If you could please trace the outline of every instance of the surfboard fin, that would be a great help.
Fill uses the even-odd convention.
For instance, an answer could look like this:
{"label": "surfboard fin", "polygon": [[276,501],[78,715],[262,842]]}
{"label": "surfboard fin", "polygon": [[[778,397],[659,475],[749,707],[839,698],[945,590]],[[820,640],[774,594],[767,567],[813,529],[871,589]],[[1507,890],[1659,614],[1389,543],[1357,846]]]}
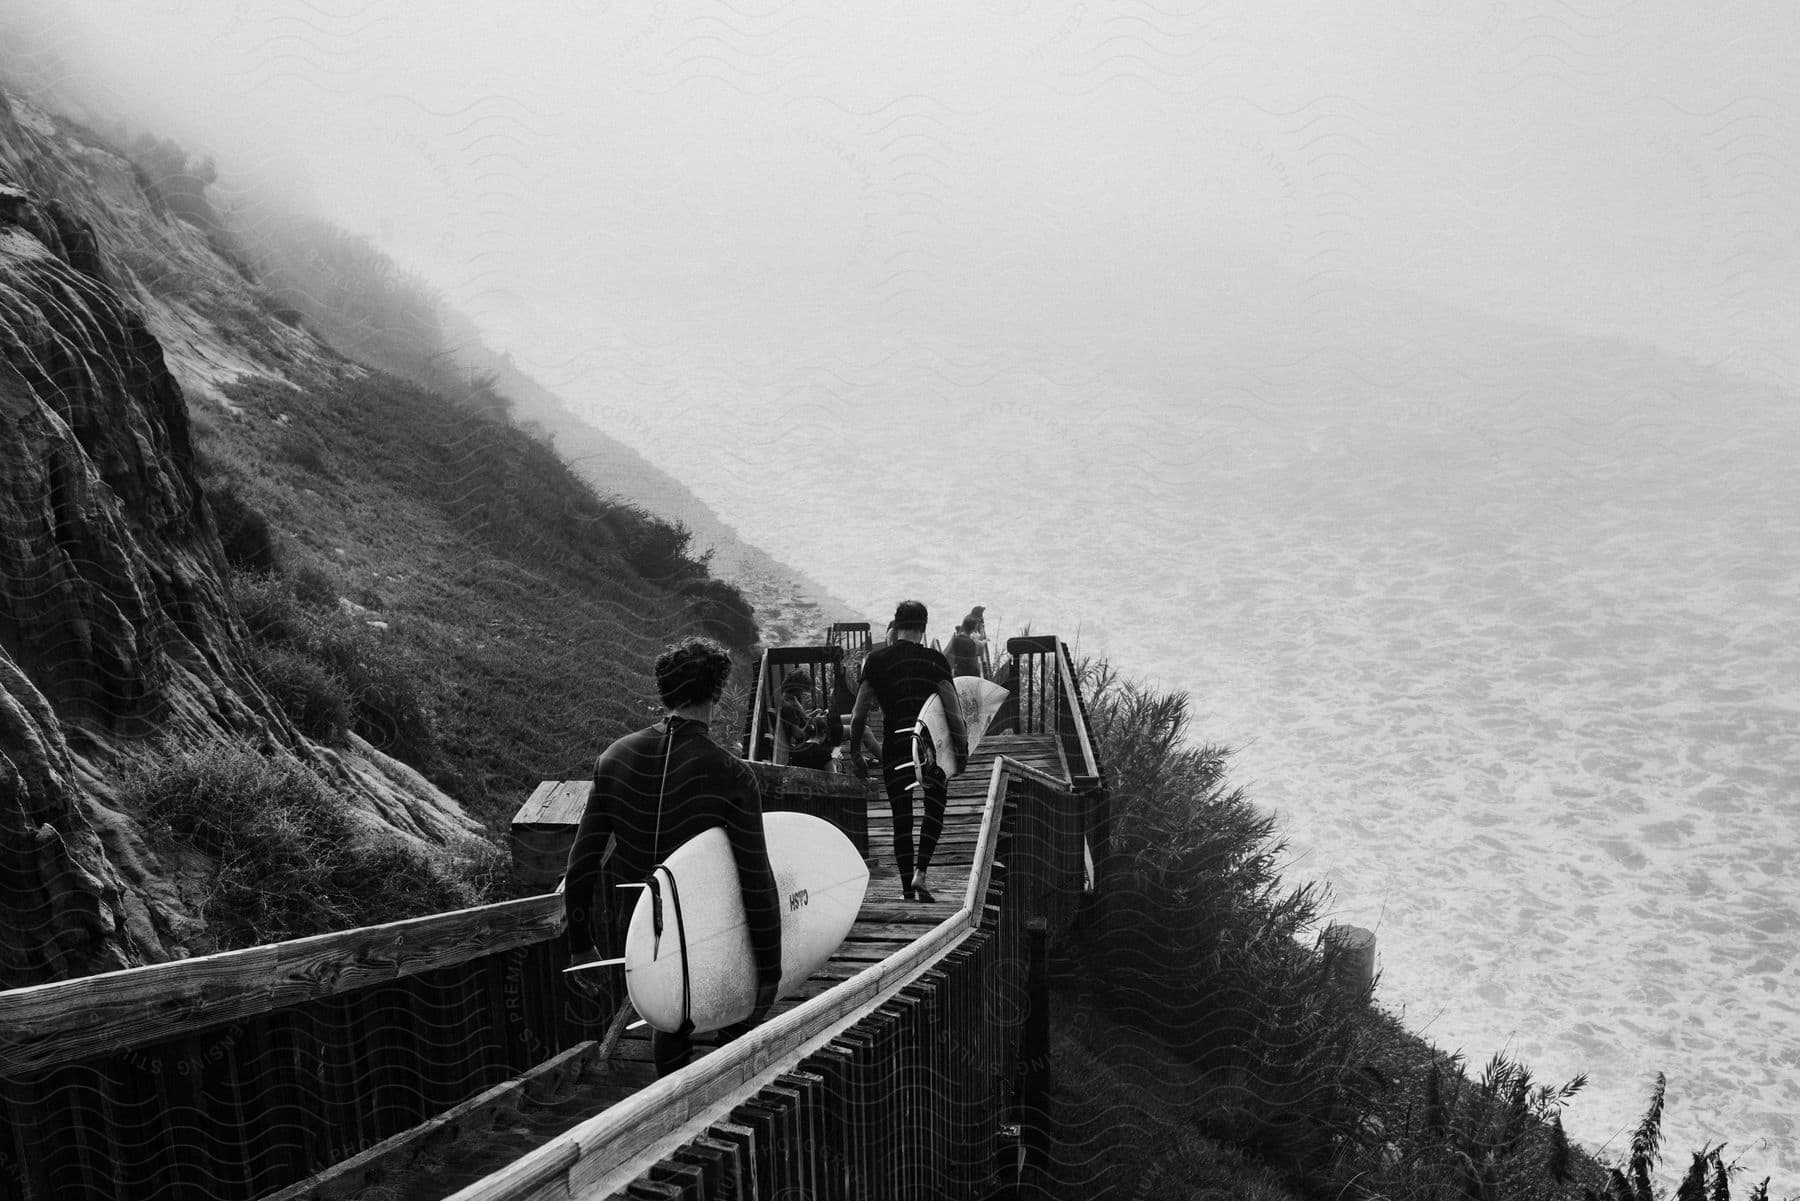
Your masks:
{"label": "surfboard fin", "polygon": [[623,965],[626,961],[622,958],[605,959],[574,965],[561,969],[566,973],[606,967]]}
{"label": "surfboard fin", "polygon": [[640,1019],[630,1023],[624,1028],[628,1031],[632,1031],[642,1027],[648,1024],[646,1019]]}
{"label": "surfboard fin", "polygon": [[640,889],[648,887],[647,883],[641,882],[634,882],[632,883],[620,883],[615,885],[616,888],[623,889]]}

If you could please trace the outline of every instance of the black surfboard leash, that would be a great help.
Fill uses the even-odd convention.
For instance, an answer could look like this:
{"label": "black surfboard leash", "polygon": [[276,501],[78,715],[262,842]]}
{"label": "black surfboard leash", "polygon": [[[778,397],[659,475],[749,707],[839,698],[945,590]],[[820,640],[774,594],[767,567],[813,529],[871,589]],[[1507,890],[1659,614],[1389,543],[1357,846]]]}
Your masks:
{"label": "black surfboard leash", "polygon": [[[656,873],[661,872],[667,881],[677,932],[682,978],[682,1021],[675,1034],[683,1036],[692,1032],[690,966],[683,911],[677,881],[665,863],[659,862],[653,870],[649,883],[653,900],[653,920],[659,946],[661,930],[661,897],[656,885]],[[665,754],[658,795],[655,827],[653,833],[653,854],[660,853],[660,826],[666,792],[666,782],[672,756],[675,717],[671,715],[665,721]]]}

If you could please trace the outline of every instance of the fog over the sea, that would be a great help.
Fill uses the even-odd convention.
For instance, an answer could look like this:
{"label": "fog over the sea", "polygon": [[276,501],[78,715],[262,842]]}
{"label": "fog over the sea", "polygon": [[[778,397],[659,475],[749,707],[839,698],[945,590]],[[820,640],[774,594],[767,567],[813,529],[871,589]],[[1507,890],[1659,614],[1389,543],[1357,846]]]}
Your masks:
{"label": "fog over the sea", "polygon": [[[331,213],[427,273],[519,354],[558,365],[580,356],[571,332],[611,331],[656,342],[674,320],[699,321],[726,338],[768,336],[771,323],[799,342],[843,321],[900,329],[950,324],[971,344],[1026,325],[1054,342],[1149,321],[1177,329],[1217,308],[1214,256],[1296,276],[1323,290],[1359,283],[1400,286],[1485,312],[1643,340],[1682,354],[1793,378],[1787,343],[1800,315],[1793,118],[1800,109],[1800,10],[1789,4],[1570,3],[1198,4],[767,5],[218,3],[70,1],[41,7],[76,70],[104,72],[147,119],[215,146],[229,163],[303,175]],[[1176,292],[1139,300],[1132,281],[1142,274]]]}
{"label": "fog over the sea", "polygon": [[525,370],[688,484],[729,522],[878,621],[901,595],[924,595],[941,619],[985,601],[995,632],[1054,628],[1137,673],[1194,691],[1201,736],[1242,746],[1241,778],[1288,819],[1301,873],[1331,881],[1344,919],[1382,928],[1383,997],[1476,1062],[1504,1046],[1546,1079],[1594,1074],[1566,1121],[1595,1146],[1638,1119],[1654,1070],[1668,1071],[1671,1158],[1723,1137],[1752,1172],[1800,1188],[1800,908],[1800,405],[1800,4],[1410,0],[1365,4],[1119,2],[386,4],[55,1],[3,10],[35,64],[59,60],[94,106],[217,157],[222,189],[273,189],[364,234],[434,284]]}

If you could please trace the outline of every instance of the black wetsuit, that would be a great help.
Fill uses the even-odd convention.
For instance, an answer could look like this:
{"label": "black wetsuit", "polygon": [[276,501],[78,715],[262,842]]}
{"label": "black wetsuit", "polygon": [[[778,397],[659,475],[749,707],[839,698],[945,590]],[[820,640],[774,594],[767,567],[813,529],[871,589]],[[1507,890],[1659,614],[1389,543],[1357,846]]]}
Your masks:
{"label": "black wetsuit", "polygon": [[[598,922],[608,919],[621,935],[640,894],[634,889],[616,889],[614,898],[595,898],[594,893],[609,836],[616,838],[609,874],[618,882],[643,882],[666,856],[708,828],[724,827],[736,862],[758,971],[759,994],[771,995],[780,978],[780,908],[774,877],[768,861],[759,792],[754,777],[743,763],[711,740],[704,723],[671,716],[655,726],[624,736],[605,748],[596,761],[593,789],[570,852],[564,891],[571,953],[581,959],[592,953]],[[652,1038],[658,1071],[664,1074],[685,1062],[691,1050],[687,1036],[658,1033]]]}
{"label": "black wetsuit", "polygon": [[[882,711],[884,731],[882,755],[884,781],[893,814],[895,856],[902,883],[910,881],[915,867],[912,834],[912,732],[924,703],[937,692],[940,684],[953,680],[948,662],[939,651],[905,639],[871,651],[862,664],[862,682],[870,686]],[[936,766],[927,769],[923,782],[925,806],[918,845],[917,870],[927,871],[941,833],[947,799],[948,779]]]}
{"label": "black wetsuit", "polygon": [[953,668],[953,674],[957,677],[982,675],[980,645],[970,634],[959,631],[951,637],[946,649],[946,655]]}

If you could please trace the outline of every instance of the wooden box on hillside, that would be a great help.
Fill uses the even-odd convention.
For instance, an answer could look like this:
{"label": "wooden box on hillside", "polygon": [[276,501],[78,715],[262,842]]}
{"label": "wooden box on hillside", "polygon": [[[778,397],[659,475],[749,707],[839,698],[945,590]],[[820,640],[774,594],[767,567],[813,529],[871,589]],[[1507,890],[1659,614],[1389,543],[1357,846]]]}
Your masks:
{"label": "wooden box on hillside", "polygon": [[511,821],[512,874],[515,896],[532,896],[555,891],[565,872],[569,851],[592,789],[592,780],[541,782]]}
{"label": "wooden box on hillside", "polygon": [[833,772],[752,762],[747,765],[757,777],[765,812],[781,811],[805,813],[825,819],[842,831],[866,860],[870,853],[868,838],[868,804],[882,795],[873,783]]}

